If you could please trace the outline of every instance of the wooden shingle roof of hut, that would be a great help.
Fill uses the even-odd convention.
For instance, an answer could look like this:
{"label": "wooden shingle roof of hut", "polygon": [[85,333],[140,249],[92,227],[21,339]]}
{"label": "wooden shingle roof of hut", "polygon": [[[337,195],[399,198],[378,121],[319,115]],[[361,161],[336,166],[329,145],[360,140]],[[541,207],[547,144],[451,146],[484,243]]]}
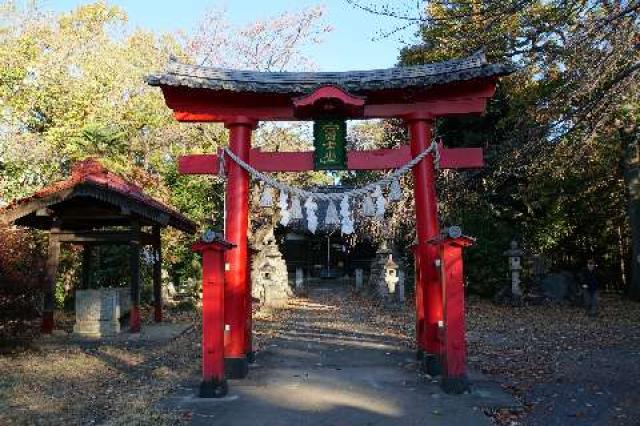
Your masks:
{"label": "wooden shingle roof of hut", "polygon": [[178,211],[144,193],[140,187],[116,174],[111,172],[93,158],[74,164],[70,178],[51,184],[28,197],[12,201],[4,208],[0,209],[0,223],[13,223],[38,229],[47,229],[51,227],[52,217],[63,212],[74,221],[73,226],[79,229],[90,225],[116,226],[128,222],[133,216],[143,224],[150,225],[170,226],[193,235],[197,228],[196,224]]}

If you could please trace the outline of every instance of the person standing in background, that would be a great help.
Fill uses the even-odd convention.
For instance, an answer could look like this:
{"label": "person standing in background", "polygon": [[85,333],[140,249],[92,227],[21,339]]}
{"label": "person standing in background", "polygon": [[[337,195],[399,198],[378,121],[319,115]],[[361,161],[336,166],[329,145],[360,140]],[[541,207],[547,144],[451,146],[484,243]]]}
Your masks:
{"label": "person standing in background", "polygon": [[583,282],[582,286],[584,291],[585,303],[585,307],[588,315],[592,317],[597,317],[598,313],[599,283],[596,269],[597,265],[594,259],[588,259],[587,266],[583,274]]}

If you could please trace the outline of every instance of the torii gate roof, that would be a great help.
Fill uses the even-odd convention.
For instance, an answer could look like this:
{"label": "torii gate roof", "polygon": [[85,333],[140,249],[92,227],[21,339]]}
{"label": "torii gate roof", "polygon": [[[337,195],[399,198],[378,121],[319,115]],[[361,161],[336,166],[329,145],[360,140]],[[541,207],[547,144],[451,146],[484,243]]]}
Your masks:
{"label": "torii gate roof", "polygon": [[[336,98],[351,108],[345,109],[345,117],[368,118],[407,117],[419,111],[426,111],[435,116],[462,113],[481,113],[484,109],[486,100],[493,95],[497,78],[514,72],[513,64],[488,63],[482,51],[465,58],[422,65],[363,71],[335,72],[264,72],[226,69],[184,64],[170,61],[165,72],[146,76],[148,85],[161,87],[168,106],[174,110],[176,119],[180,121],[225,121],[232,117],[242,116],[256,120],[293,120],[308,116],[308,110],[302,113],[297,102],[304,97],[311,98],[324,88],[334,88],[334,92],[327,96]],[[318,99],[310,99],[303,107],[307,108]],[[470,100],[476,101],[472,106]]]}
{"label": "torii gate roof", "polygon": [[264,72],[217,68],[183,64],[173,61],[169,63],[165,73],[150,75],[146,80],[151,86],[173,86],[236,92],[266,93],[300,95],[307,94],[322,86],[337,86],[351,93],[366,95],[380,90],[422,88],[481,78],[502,76],[513,72],[513,66],[506,64],[489,64],[481,51],[473,55],[465,58],[421,65],[362,71],[332,72]]}

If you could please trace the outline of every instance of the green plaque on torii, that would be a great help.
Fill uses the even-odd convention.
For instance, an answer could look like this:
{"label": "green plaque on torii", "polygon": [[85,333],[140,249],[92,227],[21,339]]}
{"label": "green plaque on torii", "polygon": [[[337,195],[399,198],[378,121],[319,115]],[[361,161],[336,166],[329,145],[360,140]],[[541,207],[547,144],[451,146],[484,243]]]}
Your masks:
{"label": "green plaque on torii", "polygon": [[315,148],[314,157],[315,170],[339,170],[346,169],[346,123],[344,119],[320,119],[314,121],[314,144]]}

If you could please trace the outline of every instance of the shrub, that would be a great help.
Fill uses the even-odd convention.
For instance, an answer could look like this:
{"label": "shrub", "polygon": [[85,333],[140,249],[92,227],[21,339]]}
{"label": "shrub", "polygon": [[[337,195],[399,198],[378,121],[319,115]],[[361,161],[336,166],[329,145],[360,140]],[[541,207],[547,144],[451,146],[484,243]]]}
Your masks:
{"label": "shrub", "polygon": [[36,319],[40,317],[40,310],[45,279],[45,272],[44,239],[36,232],[23,230],[7,227],[0,227],[0,344],[33,337],[37,329]]}

